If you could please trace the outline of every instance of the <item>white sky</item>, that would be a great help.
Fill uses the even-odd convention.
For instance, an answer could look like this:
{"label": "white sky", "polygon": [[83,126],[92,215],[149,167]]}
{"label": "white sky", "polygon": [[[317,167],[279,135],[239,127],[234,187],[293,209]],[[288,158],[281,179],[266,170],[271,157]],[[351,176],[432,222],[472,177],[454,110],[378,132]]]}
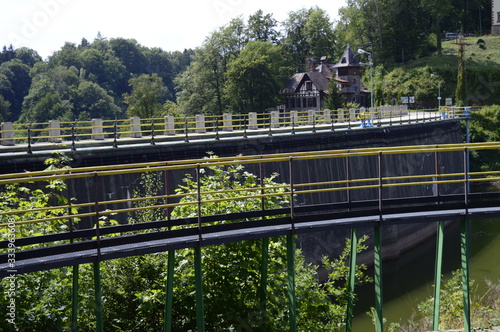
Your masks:
{"label": "white sky", "polygon": [[66,41],[79,44],[84,36],[91,43],[100,31],[104,38],[134,38],[142,45],[149,47],[160,47],[168,52],[201,46],[205,38],[213,31],[229,22],[232,18],[242,15],[245,20],[261,8],[265,14],[271,13],[277,21],[283,21],[289,12],[316,6],[326,11],[333,21],[338,17],[338,9],[345,5],[345,0],[316,0],[309,2],[298,0],[275,1],[271,0],[207,0],[175,1],[146,0],[136,1],[99,0],[0,0],[0,46],[13,44],[14,48],[27,47],[33,48],[45,59],[53,52],[59,50]]}

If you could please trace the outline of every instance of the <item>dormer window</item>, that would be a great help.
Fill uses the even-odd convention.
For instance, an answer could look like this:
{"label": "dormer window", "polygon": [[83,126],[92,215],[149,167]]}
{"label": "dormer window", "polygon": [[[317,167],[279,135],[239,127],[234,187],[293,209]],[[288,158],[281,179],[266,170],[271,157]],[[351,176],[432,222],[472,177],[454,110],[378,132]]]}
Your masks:
{"label": "dormer window", "polygon": [[347,62],[345,57],[342,57],[341,63],[346,63]]}

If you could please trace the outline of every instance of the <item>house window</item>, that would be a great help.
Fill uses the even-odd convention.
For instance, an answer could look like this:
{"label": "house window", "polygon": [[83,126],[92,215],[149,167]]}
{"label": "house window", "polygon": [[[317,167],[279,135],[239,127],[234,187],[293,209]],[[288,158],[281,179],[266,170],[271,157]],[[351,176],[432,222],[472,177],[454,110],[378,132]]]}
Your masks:
{"label": "house window", "polygon": [[316,107],[317,105],[317,103],[316,98],[308,98],[308,107]]}
{"label": "house window", "polygon": [[307,81],[306,84],[306,91],[312,91],[312,83],[311,81]]}
{"label": "house window", "polygon": [[497,23],[500,23],[500,12],[498,12],[497,15]]}

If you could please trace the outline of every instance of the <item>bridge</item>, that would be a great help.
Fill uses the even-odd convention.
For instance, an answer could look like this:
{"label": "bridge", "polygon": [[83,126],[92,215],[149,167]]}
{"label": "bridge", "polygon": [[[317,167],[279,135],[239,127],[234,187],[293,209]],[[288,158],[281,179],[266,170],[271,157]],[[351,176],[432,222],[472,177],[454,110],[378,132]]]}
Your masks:
{"label": "bridge", "polygon": [[[468,274],[468,223],[474,219],[500,216],[500,192],[481,193],[471,190],[475,184],[500,180],[499,172],[470,172],[469,153],[500,150],[500,143],[490,143],[402,146],[396,147],[349,149],[156,162],[49,170],[0,175],[0,185],[31,184],[59,181],[67,185],[65,195],[71,199],[84,182],[91,184],[95,195],[86,200],[23,210],[5,210],[0,212],[2,228],[11,230],[42,229],[47,225],[52,225],[50,234],[9,238],[1,242],[0,277],[5,278],[13,275],[73,265],[74,287],[78,288],[78,264],[94,264],[96,315],[98,331],[102,331],[102,295],[100,291],[100,262],[112,259],[168,251],[169,261],[165,306],[167,315],[172,306],[173,290],[173,253],[180,248],[192,248],[195,252],[198,331],[204,331],[202,247],[252,239],[265,239],[278,236],[286,236],[290,331],[296,331],[297,321],[294,274],[295,235],[341,229],[350,230],[352,239],[349,287],[351,295],[346,314],[346,327],[349,332],[352,327],[357,229],[370,226],[374,233],[374,284],[376,296],[376,330],[383,331],[382,245],[386,227],[398,224],[433,225],[437,231],[434,325],[439,321],[442,248],[444,221],[457,219],[461,224],[461,248],[463,277],[465,330],[470,331],[470,310]],[[137,197],[104,197],[99,194],[115,176],[150,174],[161,175],[165,194]],[[201,191],[200,181],[202,174],[210,174],[214,167],[229,167],[241,164],[257,173],[259,181],[238,190]],[[210,204],[239,202],[250,199],[260,201],[260,209],[214,215],[202,213],[204,207]],[[165,217],[141,223],[110,225],[99,221],[107,218],[125,216],[139,211],[163,211]],[[321,172],[321,178],[310,181],[301,173],[311,161],[331,171]],[[175,181],[190,173],[197,190],[181,193],[175,191]],[[191,205],[197,214],[186,218],[172,218],[172,210]],[[266,185],[261,180],[277,169],[281,170],[280,178],[284,184]],[[285,202],[280,208],[265,208],[267,202],[277,198]],[[165,317],[165,330],[170,331],[172,317]],[[75,307],[78,302],[77,290],[72,300]],[[77,315],[72,317],[72,327],[76,328]],[[392,167],[396,162],[406,167]],[[359,170],[371,170],[368,174]]]}
{"label": "bridge", "polygon": [[[132,163],[151,161],[202,158],[209,150],[221,156],[260,154],[341,148],[364,147],[367,141],[374,145],[381,144],[413,145],[415,135],[419,131],[422,136],[429,136],[433,130],[445,130],[439,124],[448,121],[466,119],[470,108],[442,108],[438,110],[409,110],[400,106],[385,106],[376,109],[374,119],[369,118],[367,110],[362,109],[311,111],[301,113],[294,111],[285,113],[275,112],[262,114],[252,113],[243,115],[229,114],[218,116],[199,115],[180,118],[169,116],[162,118],[142,119],[135,117],[124,120],[110,120],[94,119],[90,121],[64,122],[53,120],[46,123],[18,124],[2,123],[0,130],[0,153],[3,161],[0,165],[0,173],[8,173],[40,170],[44,168],[43,162],[56,151],[63,152],[73,159],[72,167]],[[397,143],[380,140],[386,136],[391,136]],[[435,143],[452,143],[453,141],[444,142],[440,141]]]}

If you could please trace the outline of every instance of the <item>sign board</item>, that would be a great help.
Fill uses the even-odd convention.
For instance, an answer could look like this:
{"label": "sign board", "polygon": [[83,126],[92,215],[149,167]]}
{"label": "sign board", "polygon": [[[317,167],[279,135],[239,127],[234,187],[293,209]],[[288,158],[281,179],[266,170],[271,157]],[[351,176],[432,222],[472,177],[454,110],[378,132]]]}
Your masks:
{"label": "sign board", "polygon": [[415,102],[415,97],[413,96],[410,96],[406,97],[401,97],[401,103],[404,104],[414,104]]}
{"label": "sign board", "polygon": [[453,103],[452,98],[446,98],[445,103],[446,106],[452,106]]}

